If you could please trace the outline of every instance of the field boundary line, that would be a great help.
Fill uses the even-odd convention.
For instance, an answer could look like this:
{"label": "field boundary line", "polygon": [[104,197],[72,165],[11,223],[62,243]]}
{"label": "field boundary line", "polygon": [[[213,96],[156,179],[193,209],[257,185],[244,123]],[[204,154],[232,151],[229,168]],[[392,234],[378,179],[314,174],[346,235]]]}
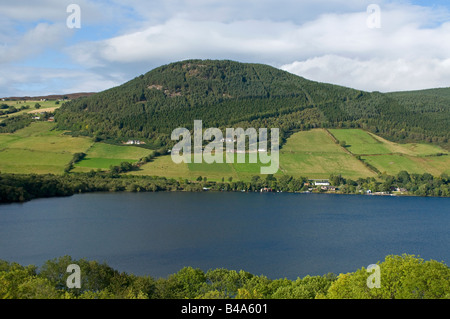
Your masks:
{"label": "field boundary line", "polygon": [[354,154],[348,150],[348,149],[344,147],[339,144],[337,139],[327,128],[323,128],[325,131],[332,139],[336,144],[348,154],[355,157],[355,154]]}

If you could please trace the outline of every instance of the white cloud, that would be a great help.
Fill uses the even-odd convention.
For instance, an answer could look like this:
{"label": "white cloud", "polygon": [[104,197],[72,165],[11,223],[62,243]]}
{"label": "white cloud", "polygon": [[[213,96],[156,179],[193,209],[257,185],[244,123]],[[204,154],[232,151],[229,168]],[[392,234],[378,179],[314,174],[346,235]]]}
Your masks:
{"label": "white cloud", "polygon": [[64,42],[64,40],[72,31],[60,24],[55,24],[51,25],[47,23],[39,23],[34,28],[29,30],[12,44],[4,44],[0,49],[0,63],[6,63],[20,61],[28,57],[37,55],[46,49],[52,49],[59,46],[60,47]]}
{"label": "white cloud", "polygon": [[450,58],[446,59],[434,59],[422,58],[408,59],[398,58],[394,59],[378,58],[374,58],[367,60],[362,60],[333,55],[327,55],[285,65],[284,64],[281,68],[287,71],[315,81],[331,83],[355,88],[368,91],[380,91],[384,92],[410,90],[450,86]]}
{"label": "white cloud", "polygon": [[[228,22],[246,20],[269,20],[277,22],[288,21],[299,23],[315,19],[325,11],[339,13],[359,11],[364,11],[368,4],[373,3],[373,0],[282,0],[275,1],[271,0],[171,0],[164,1],[154,0],[114,0],[115,3],[130,8],[145,21],[155,24],[160,24],[171,19],[186,19],[194,21],[207,21]],[[386,0],[380,0],[376,3],[384,2]]]}
{"label": "white cloud", "polygon": [[199,22],[186,20],[174,19],[163,24],[150,27],[144,30],[98,42],[84,43],[68,48],[67,52],[71,53],[74,59],[89,66],[103,66],[110,63],[127,63],[143,61],[169,59],[176,60],[186,57],[217,57],[222,58],[231,57],[252,58],[258,61],[258,56],[284,55],[292,45],[283,38],[285,33],[292,29],[292,24],[286,23],[274,23],[267,21],[238,21],[230,24],[211,21],[203,21]]}
{"label": "white cloud", "polygon": [[66,19],[69,14],[66,10],[69,4],[76,4],[80,6],[83,20],[90,24],[111,22],[118,18],[120,13],[119,8],[108,5],[108,1],[70,0],[18,0],[14,1],[0,1],[0,15],[2,19],[6,19],[21,23],[41,21],[59,23],[65,23]]}
{"label": "white cloud", "polygon": [[[450,86],[450,23],[446,22],[432,27],[427,27],[430,22],[440,20],[434,15],[445,16],[442,12],[437,13],[431,10],[421,9],[417,7],[395,7],[382,13],[382,25],[381,29],[372,30],[368,29],[364,30],[356,27],[357,15],[350,15],[343,22],[341,16],[327,17],[322,17],[323,23],[329,25],[320,31],[320,21],[315,21],[309,26],[309,30],[302,30],[306,35],[317,34],[310,38],[309,48],[314,48],[307,55],[291,63],[285,64],[281,68],[298,75],[317,81],[333,83],[370,91],[385,91],[408,90]],[[338,27],[340,19],[344,27]]]}
{"label": "white cloud", "polygon": [[219,59],[223,58],[272,64],[308,78],[369,90],[383,90],[416,88],[445,85],[450,71],[447,67],[450,49],[450,23],[444,23],[427,27],[432,22],[441,21],[444,13],[413,6],[386,5],[381,12],[381,29],[370,29],[367,25],[368,12],[364,11],[360,12],[322,14],[314,20],[299,24],[287,21],[279,22],[268,20],[242,20],[227,22],[203,20],[199,21],[176,18],[127,34],[102,41],[80,44],[68,49],[74,60],[89,67],[121,68],[128,64],[148,64],[150,60],[155,64],[161,64],[189,58],[206,58]]}
{"label": "white cloud", "polygon": [[123,83],[124,75],[114,73],[107,75],[103,75],[99,73],[90,71],[58,68],[49,69],[48,68],[11,66],[5,66],[0,69],[0,87],[3,88],[2,97],[21,96],[33,96],[82,92],[96,92],[104,90]]}
{"label": "white cloud", "polygon": [[[175,0],[167,1],[121,0],[77,1],[82,10],[82,26],[100,24],[98,29],[82,28],[81,33],[73,32],[77,41],[65,47],[70,40],[69,29],[62,27],[67,16],[65,9],[70,0],[42,0],[39,6],[30,0],[0,4],[0,26],[0,60],[4,64],[19,63],[51,48],[71,58],[69,62],[84,70],[76,77],[64,78],[54,75],[79,90],[73,80],[77,78],[86,84],[94,78],[93,88],[106,88],[106,84],[117,84],[165,63],[191,58],[230,59],[245,62],[266,63],[312,79],[368,90],[391,90],[423,88],[433,86],[449,86],[450,22],[450,15],[447,9],[416,6],[385,0],[377,1],[381,8],[381,29],[367,28],[367,6],[373,0],[327,0],[305,1],[282,0],[278,1],[260,0]],[[102,32],[110,29],[119,30],[118,35],[100,40]],[[32,26],[24,32],[17,31],[17,20]],[[100,34],[92,37],[88,34],[91,30]],[[55,65],[54,69],[64,69],[63,65]],[[28,75],[39,68],[30,68]],[[6,69],[14,72],[11,64]],[[50,83],[51,78],[40,78]]]}
{"label": "white cloud", "polygon": [[[45,49],[60,50],[67,44],[75,33],[73,29],[68,28],[66,21],[71,13],[66,10],[68,5],[74,2],[73,0],[42,0],[38,1],[30,0],[20,0],[16,1],[0,1],[0,63],[22,62],[31,57],[35,57],[45,51]],[[119,8],[109,7],[102,1],[77,0],[75,2],[80,6],[82,26],[88,28],[103,26],[112,25],[116,22],[122,23]]]}

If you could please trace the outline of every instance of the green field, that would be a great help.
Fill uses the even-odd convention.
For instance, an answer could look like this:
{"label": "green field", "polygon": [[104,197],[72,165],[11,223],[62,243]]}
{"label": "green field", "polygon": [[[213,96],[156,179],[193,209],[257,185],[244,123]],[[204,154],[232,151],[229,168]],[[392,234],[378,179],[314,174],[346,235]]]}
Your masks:
{"label": "green field", "polygon": [[150,154],[150,150],[139,147],[126,145],[122,146],[102,143],[94,143],[86,152],[86,157],[81,161],[75,164],[74,172],[90,171],[92,169],[108,169],[112,165],[118,165],[122,162],[129,162],[133,163]]}
{"label": "green field", "polygon": [[76,164],[73,171],[78,172],[89,171],[93,169],[107,169],[112,165],[118,165],[123,161],[134,162],[149,154],[151,151],[135,146],[119,146],[102,143],[94,143],[92,139],[87,137],[73,137],[63,134],[64,132],[54,130],[55,124],[50,122],[34,122],[31,125],[12,134],[0,134],[0,171],[7,173],[45,173],[62,174],[66,166],[71,160],[74,154],[83,152],[87,154],[86,158],[80,162]]}
{"label": "green field", "polygon": [[191,177],[190,170],[189,172],[188,164],[183,163],[175,164],[172,160],[170,156],[159,156],[142,166],[141,166],[139,170],[128,173],[128,174],[139,175],[162,176],[169,178],[178,178],[182,177],[186,178]]}
{"label": "green field", "polygon": [[95,170],[98,169],[105,170],[110,168],[110,166],[117,166],[121,164],[123,162],[136,162],[136,160],[130,159],[105,158],[97,158],[87,157],[81,161],[80,162],[75,164],[75,166],[73,170],[75,172],[85,172],[89,171],[93,169]]}
{"label": "green field", "polygon": [[377,168],[381,172],[386,173],[390,175],[394,175],[404,170],[410,173],[419,173],[417,174],[429,173],[435,176],[438,176],[444,173],[450,174],[450,159],[448,155],[446,156],[423,157],[403,155],[393,154],[395,155],[362,156],[361,158]]}
{"label": "green field", "polygon": [[66,135],[59,131],[52,130],[54,123],[46,122],[35,122],[29,126],[12,134],[0,134],[0,171],[6,173],[45,173],[62,174],[66,165],[72,158],[74,153],[82,152],[89,148],[93,143],[90,138],[77,137],[77,138]]}
{"label": "green field", "polygon": [[[360,129],[330,129],[331,136],[325,129],[313,129],[313,130],[294,133],[282,148],[279,155],[279,169],[275,176],[288,175],[320,179],[327,178],[332,174],[340,174],[345,177],[355,179],[362,177],[377,176],[375,172],[366,166],[364,162],[383,172],[393,175],[403,170],[413,173],[428,173],[437,176],[443,173],[450,173],[450,154],[436,145],[415,143],[407,144],[394,143]],[[100,142],[96,143],[89,137],[72,137],[54,129],[55,124],[50,122],[36,122],[27,127],[11,134],[0,134],[0,171],[7,173],[47,173],[62,174],[75,153],[87,153],[86,157],[74,166],[73,172],[88,172],[94,169],[108,170],[111,165],[118,165],[122,162],[136,162],[153,151],[138,146],[120,145],[112,145]],[[226,153],[227,158],[232,159],[232,163],[220,163],[210,164],[204,163],[175,164],[169,155],[157,157],[129,174],[140,175],[163,176],[170,178],[195,179],[200,176],[213,180],[250,180],[252,176],[260,174],[261,167],[269,164],[249,163],[248,154],[245,163],[238,163],[236,154]],[[345,148],[336,143],[335,139],[347,141]]]}
{"label": "green field", "polygon": [[[428,172],[436,176],[449,171],[450,167],[450,156],[430,156],[439,153],[446,154],[446,151],[434,145],[422,144],[399,144],[388,141],[359,129],[337,129],[329,131],[339,140],[346,140],[346,148],[341,147],[324,129],[314,129],[309,131],[301,131],[292,135],[280,151],[280,167],[276,176],[284,175],[301,176],[320,179],[327,178],[332,174],[340,174],[345,177],[355,179],[362,177],[376,176],[377,174],[365,165],[363,160],[374,166],[381,172],[395,174],[402,170],[414,173]],[[245,164],[239,164],[235,158],[234,163],[212,164],[202,163],[174,164],[170,156],[162,156],[142,166],[140,171],[130,173],[133,174],[163,176],[175,178],[187,178],[194,179],[200,176],[205,176],[210,180],[218,180],[231,177],[235,180],[249,180],[252,176],[260,173],[261,163],[251,164],[247,160]],[[361,160],[357,160],[357,155],[361,155]]]}
{"label": "green field", "polygon": [[[375,176],[375,174],[354,157],[344,151],[340,146],[335,144],[331,137],[323,129],[315,129],[315,130],[299,132],[292,135],[284,146],[280,151],[279,158],[279,171],[274,175],[279,176],[284,174],[298,177],[303,176],[311,178],[328,178],[332,173],[354,178],[371,176]],[[148,163],[141,167],[141,171],[131,173],[145,175],[168,176],[176,178],[195,178],[199,176],[205,176],[211,180],[217,180],[230,177],[241,180],[250,180],[252,176],[260,174],[261,166],[267,166],[270,164],[254,163],[250,163],[247,157],[245,163],[238,163],[236,156],[238,154],[227,154],[227,156],[234,156],[234,163],[213,164],[201,163],[177,164],[173,163],[170,156],[159,157],[152,162]]]}
{"label": "green field", "polygon": [[330,133],[339,141],[345,141],[346,147],[351,153],[356,155],[371,154],[388,154],[393,152],[388,148],[386,144],[376,139],[365,131],[357,129],[329,129]]}
{"label": "green field", "polygon": [[381,142],[389,149],[391,153],[398,153],[413,156],[419,157],[426,156],[432,156],[440,153],[443,154],[447,154],[449,152],[436,145],[420,143],[412,143],[400,144],[389,141],[378,136],[374,134],[366,132],[370,135],[375,139]]}
{"label": "green field", "polygon": [[0,101],[0,104],[5,104],[19,108],[22,106],[26,106],[27,104],[31,108],[27,110],[30,111],[35,110],[35,104],[38,103],[41,107],[43,109],[45,108],[58,107],[62,105],[62,103],[66,102],[69,100],[64,101],[60,101],[58,105],[56,100],[48,100],[44,101],[36,100],[29,100],[25,101]]}
{"label": "green field", "polygon": [[332,174],[340,174],[345,177],[355,179],[361,177],[375,176],[375,174],[362,163],[353,156],[347,153],[344,149],[334,142],[324,129],[314,129],[309,131],[304,131],[293,134],[287,141],[280,153],[280,170],[285,174],[296,176],[303,176],[311,178],[327,178]]}
{"label": "green field", "polygon": [[[218,181],[223,178],[227,180],[231,177],[234,180],[250,180],[253,175],[258,175],[260,171],[260,166],[262,165],[266,166],[266,164],[256,163],[248,163],[248,159],[246,159],[246,163],[238,163],[236,156],[236,154],[224,154],[224,158],[223,163],[219,163],[209,164],[205,162],[199,163],[193,163],[193,159],[191,163],[182,163],[178,164],[174,163],[170,155],[162,156],[156,158],[152,161],[143,165],[139,171],[135,171],[128,173],[135,175],[142,175],[163,176],[173,178],[182,178],[195,179],[200,176],[209,178],[207,179]],[[232,163],[227,163],[225,155],[227,156]]]}
{"label": "green field", "polygon": [[65,154],[57,153],[50,153],[46,151],[35,151],[16,149],[8,149],[3,151],[0,157],[0,171],[3,173],[22,173],[27,174],[31,173],[40,174],[44,174],[48,173],[55,174],[62,174],[65,166],[73,156],[69,153]]}
{"label": "green field", "polygon": [[[6,104],[14,107],[19,109],[23,106],[29,106],[29,109],[21,110],[17,112],[6,115],[0,115],[0,122],[8,117],[12,117],[23,114],[28,113],[51,111],[58,108],[62,105],[63,101],[60,101],[58,105],[56,100],[38,101],[39,100],[34,101],[28,100],[30,101],[0,101],[0,104]],[[41,107],[36,110],[35,105],[37,102]]]}
{"label": "green field", "polygon": [[88,151],[88,157],[98,158],[113,159],[121,158],[124,159],[129,159],[135,161],[145,156],[149,155],[150,150],[139,147],[126,145],[122,146],[103,143],[95,143]]}
{"label": "green field", "polygon": [[380,172],[394,175],[403,170],[413,173],[417,173],[422,174],[427,172],[433,175],[438,176],[443,173],[450,173],[450,156],[447,151],[435,145],[415,143],[398,144],[384,139],[374,134],[358,129],[330,129],[329,131],[340,141],[346,141],[346,148],[352,153],[356,155],[360,155],[362,160],[377,168]]}

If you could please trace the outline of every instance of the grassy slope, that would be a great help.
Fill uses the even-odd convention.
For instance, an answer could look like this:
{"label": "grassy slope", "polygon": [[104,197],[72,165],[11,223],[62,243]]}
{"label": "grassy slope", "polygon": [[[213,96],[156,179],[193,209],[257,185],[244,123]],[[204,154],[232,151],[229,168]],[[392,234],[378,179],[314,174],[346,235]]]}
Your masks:
{"label": "grassy slope", "polygon": [[372,176],[376,175],[354,157],[346,152],[342,147],[335,143],[331,137],[322,129],[315,129],[310,131],[304,131],[293,134],[281,151],[280,158],[280,168],[283,173],[295,176],[305,176],[311,178],[327,178],[332,174],[340,174],[348,178],[354,178]]}
{"label": "grassy slope", "polygon": [[[360,154],[361,159],[376,167],[379,171],[395,174],[402,170],[406,170],[412,173],[421,173],[428,172],[436,176],[444,173],[449,173],[450,165],[450,156],[434,156],[438,153],[446,153],[446,151],[436,146],[427,144],[399,144],[388,141],[365,131],[357,129],[338,129],[329,131],[338,139],[346,141],[348,146],[344,148],[334,142],[333,138],[323,128],[295,133],[290,137],[285,145],[280,151],[280,169],[276,175],[304,176],[310,178],[327,178],[332,174],[340,174],[347,178],[356,179],[360,177],[376,176],[376,174],[355,157]],[[206,176],[211,180],[219,180],[223,177],[228,178],[247,180],[259,173],[261,164],[240,164],[235,160],[233,164],[226,163],[211,165],[204,163],[177,164],[173,163],[170,156],[162,156],[142,166],[141,170],[131,174],[164,176],[175,178],[187,178],[194,179],[200,176]]]}
{"label": "grassy slope", "polygon": [[136,162],[141,158],[149,155],[150,151],[139,147],[131,146],[120,146],[101,143],[95,143],[86,151],[87,157],[78,163],[76,163],[74,171],[77,172],[89,171],[92,169],[108,169],[112,165],[118,165],[122,162]]}
{"label": "grassy slope", "polygon": [[134,162],[147,155],[150,151],[138,147],[130,146],[118,146],[101,143],[94,143],[91,138],[85,137],[72,137],[68,135],[64,135],[61,131],[52,130],[56,124],[48,122],[34,122],[30,126],[11,134],[0,134],[0,171],[7,173],[42,173],[62,174],[66,165],[69,163],[75,153],[83,152],[88,154],[86,159],[76,164],[74,171],[89,171],[92,169],[108,169],[110,165],[117,165],[124,161]]}
{"label": "grassy slope", "polygon": [[394,175],[403,170],[407,171],[410,173],[417,173],[422,174],[427,172],[433,175],[438,176],[443,173],[450,174],[450,161],[449,156],[433,157],[426,157],[408,156],[395,154],[393,155],[386,155],[362,157],[362,159],[366,161],[370,164],[378,168],[381,172],[385,172],[390,175]]}
{"label": "grassy slope", "polygon": [[12,134],[0,134],[0,171],[7,173],[45,173],[62,174],[66,165],[72,158],[74,153],[83,152],[92,145],[93,141],[89,138],[76,138],[64,135],[59,131],[50,130],[54,127],[54,123],[44,122],[36,122],[27,127]]}
{"label": "grassy slope", "polygon": [[[56,104],[56,101],[52,100],[46,101],[33,101],[29,100],[31,101],[0,101],[0,104],[5,104],[13,106],[17,108],[18,109],[22,106],[28,105],[31,108],[24,110],[22,110],[18,112],[6,115],[4,115],[0,116],[0,122],[6,118],[7,117],[12,117],[27,113],[33,113],[41,111],[45,111],[47,108],[49,111],[61,106],[63,102]],[[35,106],[36,103],[38,103],[42,106],[38,109],[36,109]]]}
{"label": "grassy slope", "polygon": [[222,163],[209,164],[204,162],[202,163],[185,163],[175,164],[172,160],[170,155],[155,158],[153,161],[143,165],[139,171],[129,173],[136,175],[146,175],[163,176],[173,178],[182,178],[195,179],[200,176],[209,178],[207,179],[219,181],[223,178],[227,180],[231,177],[234,180],[250,180],[251,176],[259,174],[260,168],[260,164],[257,163],[253,164],[248,163],[242,164],[238,163],[236,158],[232,158],[233,154],[225,154],[234,163],[227,163],[225,157]]}
{"label": "grassy slope", "polygon": [[[333,129],[329,131],[339,140],[346,142],[346,148],[355,155],[360,155],[361,159],[374,166],[381,172],[385,172],[388,174],[393,175],[403,170],[413,173],[423,173],[427,172],[433,175],[437,176],[443,173],[450,173],[450,157],[447,151],[437,146],[429,144],[410,143],[406,144],[399,144],[388,141],[374,134],[362,130],[352,129]],[[445,154],[440,157],[436,154]]]}
{"label": "grassy slope", "polygon": [[362,130],[348,129],[330,129],[329,131],[334,135],[337,140],[346,142],[346,147],[351,153],[356,155],[369,154],[388,154],[392,151],[382,142],[374,138],[369,134]]}
{"label": "grassy slope", "polygon": [[[359,161],[348,153],[338,145],[336,145],[330,136],[322,128],[309,131],[304,131],[296,133],[291,136],[286,144],[280,151],[280,169],[276,175],[282,175],[303,176],[311,178],[328,178],[331,173],[340,174],[347,177],[352,178],[375,176],[375,174],[367,168]],[[205,176],[209,179],[216,180],[231,177],[235,180],[237,179],[248,180],[254,175],[259,174],[262,163],[239,163],[238,164],[236,158],[232,164],[227,163],[211,165],[204,163],[176,164],[172,162],[170,156],[163,156],[143,166],[141,171],[133,172],[133,174],[147,175],[168,176],[178,178]]]}
{"label": "grassy slope", "polygon": [[[331,136],[325,129],[314,129],[309,131],[303,131],[293,134],[280,151],[280,169],[276,175],[304,176],[310,178],[328,178],[330,174],[341,174],[345,177],[355,179],[359,177],[377,176],[376,174],[366,167],[356,156],[369,163],[381,171],[390,174],[395,174],[402,170],[406,170],[411,173],[421,173],[428,172],[437,176],[444,172],[450,173],[450,155],[435,156],[439,153],[448,154],[445,150],[431,144],[399,144],[388,141],[368,132],[357,129],[330,129]],[[95,169],[108,169],[110,165],[117,165],[124,161],[134,162],[147,155],[151,151],[135,146],[119,146],[93,142],[91,138],[63,135],[61,131],[52,130],[55,124],[47,122],[37,122],[12,134],[0,134],[0,171],[12,173],[47,173],[62,174],[66,165],[72,158],[74,153],[83,152],[87,154],[86,158],[75,165],[74,172],[85,172]],[[235,157],[233,163],[216,164],[212,165],[205,163],[175,164],[169,156],[161,156],[142,166],[140,170],[130,174],[163,176],[171,178],[182,178],[195,179],[199,176],[207,177],[211,181],[231,178],[235,180],[247,180],[260,172],[261,163],[238,163]],[[333,136],[337,139],[346,141],[348,147],[344,148],[334,142]]]}

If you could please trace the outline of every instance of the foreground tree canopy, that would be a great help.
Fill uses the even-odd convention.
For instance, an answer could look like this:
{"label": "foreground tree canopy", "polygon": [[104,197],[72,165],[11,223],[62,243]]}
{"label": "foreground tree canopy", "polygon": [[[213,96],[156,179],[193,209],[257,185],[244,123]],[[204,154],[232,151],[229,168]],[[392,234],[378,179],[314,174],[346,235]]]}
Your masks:
{"label": "foreground tree canopy", "polygon": [[[432,260],[426,261],[413,255],[388,255],[384,261],[377,264],[380,270],[379,287],[369,288],[368,279],[372,274],[363,268],[351,273],[337,275],[331,274],[320,276],[308,276],[294,280],[282,279],[270,279],[263,275],[257,276],[242,270],[212,269],[205,272],[191,267],[186,267],[165,278],[154,278],[150,276],[137,276],[118,271],[105,264],[83,259],[75,260],[68,255],[45,262],[39,269],[35,265],[23,266],[14,262],[0,261],[0,298],[5,299],[180,299],[314,299],[450,299],[450,268],[443,263]],[[71,263],[80,266],[80,288],[67,288],[67,280],[71,273],[66,270]]]}

